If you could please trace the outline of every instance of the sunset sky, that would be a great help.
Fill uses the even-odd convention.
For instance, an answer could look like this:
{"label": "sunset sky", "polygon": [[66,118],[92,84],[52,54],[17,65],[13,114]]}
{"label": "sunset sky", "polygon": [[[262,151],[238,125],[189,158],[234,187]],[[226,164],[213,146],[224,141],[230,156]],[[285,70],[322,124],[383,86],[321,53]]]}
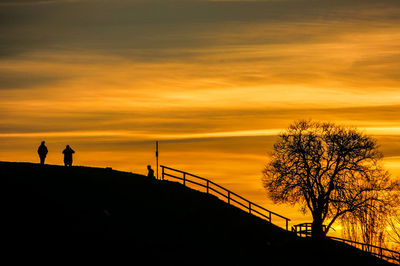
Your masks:
{"label": "sunset sky", "polygon": [[271,204],[261,184],[262,171],[277,135],[296,119],[315,119],[355,126],[377,138],[385,157],[384,162],[394,178],[400,178],[400,0],[266,0],[262,1],[158,0],[1,0],[0,5],[0,160],[38,162],[37,147],[44,139],[49,149],[48,164],[62,164],[62,150],[67,143],[75,150],[74,165],[106,167],[145,174],[147,164],[154,165],[154,141],[160,140],[160,163],[209,178],[254,201],[293,220],[291,224],[312,221],[298,212],[298,208]]}

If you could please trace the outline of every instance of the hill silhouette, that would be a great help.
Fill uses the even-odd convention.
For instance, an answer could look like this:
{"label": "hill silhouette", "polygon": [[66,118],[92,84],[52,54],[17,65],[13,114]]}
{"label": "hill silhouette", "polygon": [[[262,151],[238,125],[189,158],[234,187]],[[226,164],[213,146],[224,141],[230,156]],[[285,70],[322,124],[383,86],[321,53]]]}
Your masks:
{"label": "hill silhouette", "polygon": [[329,240],[316,243],[309,239],[300,238],[259,218],[227,204],[214,196],[185,187],[178,183],[169,181],[150,180],[146,176],[104,168],[76,167],[67,168],[62,166],[22,163],[0,162],[0,168],[5,206],[3,212],[2,238],[7,247],[5,250],[11,254],[34,254],[36,259],[43,257],[47,258],[56,253],[60,256],[71,258],[78,255],[96,254],[97,260],[114,255],[135,262],[146,259],[145,265],[155,262],[177,265],[369,265],[393,265],[345,244]]}

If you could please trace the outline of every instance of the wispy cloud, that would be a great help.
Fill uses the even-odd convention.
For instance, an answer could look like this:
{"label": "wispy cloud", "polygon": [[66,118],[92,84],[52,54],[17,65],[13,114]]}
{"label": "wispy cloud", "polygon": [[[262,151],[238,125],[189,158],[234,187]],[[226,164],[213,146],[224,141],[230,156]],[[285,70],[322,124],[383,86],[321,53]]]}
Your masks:
{"label": "wispy cloud", "polygon": [[398,0],[332,1],[303,0],[265,1],[127,1],[83,1],[4,1],[0,13],[0,133],[9,137],[38,137],[42,134],[57,137],[73,136],[119,138],[124,135],[133,138],[174,138],[178,139],[219,138],[241,136],[254,136],[285,127],[294,119],[309,118],[341,122],[374,129],[375,134],[397,134],[399,123],[400,80],[398,72],[400,59],[400,6]]}

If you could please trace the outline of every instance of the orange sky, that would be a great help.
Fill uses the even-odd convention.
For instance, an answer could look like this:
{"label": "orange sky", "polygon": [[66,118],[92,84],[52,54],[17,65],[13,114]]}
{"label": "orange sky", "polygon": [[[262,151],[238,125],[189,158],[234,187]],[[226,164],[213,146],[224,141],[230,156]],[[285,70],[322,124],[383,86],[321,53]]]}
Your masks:
{"label": "orange sky", "polygon": [[385,164],[395,178],[400,175],[400,3],[396,0],[371,1],[279,0],[270,1],[139,0],[85,0],[65,1],[13,0],[0,3],[0,161],[38,161],[36,150],[41,140],[46,140],[50,151],[47,162],[54,164],[62,164],[61,150],[68,143],[76,150],[75,162],[79,165],[100,166],[146,174],[146,164],[154,164],[154,140],[160,140],[160,163],[207,177],[271,209],[291,218],[297,223],[310,220],[295,208],[274,205],[267,199],[261,184],[261,173],[277,134],[296,119],[326,120],[356,126],[377,138],[385,155]]}

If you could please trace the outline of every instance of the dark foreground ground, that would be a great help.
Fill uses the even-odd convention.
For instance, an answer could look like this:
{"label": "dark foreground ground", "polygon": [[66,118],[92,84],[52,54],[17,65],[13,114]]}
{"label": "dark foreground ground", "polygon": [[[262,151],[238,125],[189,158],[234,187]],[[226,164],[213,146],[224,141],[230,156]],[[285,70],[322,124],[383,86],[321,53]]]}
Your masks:
{"label": "dark foreground ground", "polygon": [[313,242],[309,239],[301,239],[286,231],[225,203],[213,196],[187,188],[175,182],[163,181],[152,181],[141,175],[100,168],[78,167],[67,168],[60,166],[49,165],[41,166],[36,164],[0,162],[0,173],[3,198],[1,238],[3,243],[3,259],[17,263],[24,261],[30,263],[73,264],[101,264],[155,265],[391,265],[356,249],[335,241]]}

